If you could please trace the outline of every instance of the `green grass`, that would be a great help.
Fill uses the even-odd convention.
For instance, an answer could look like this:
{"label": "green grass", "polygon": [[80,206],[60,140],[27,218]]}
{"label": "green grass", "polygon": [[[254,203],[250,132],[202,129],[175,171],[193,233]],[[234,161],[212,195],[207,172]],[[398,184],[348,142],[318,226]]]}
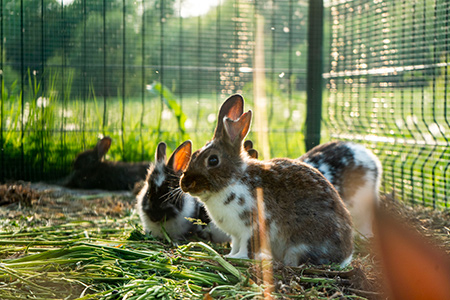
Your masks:
{"label": "green grass", "polygon": [[[56,88],[57,73],[51,77],[45,92],[32,74],[24,92],[19,90],[15,82],[12,87],[3,88],[2,104],[3,144],[5,159],[3,170],[5,179],[43,180],[59,178],[69,172],[71,164],[77,153],[93,147],[100,136],[109,135],[114,140],[106,159],[114,160],[133,161],[152,160],[158,143],[165,140],[170,152],[187,139],[192,139],[195,149],[202,147],[212,136],[216,121],[217,111],[225,97],[214,94],[193,95],[185,94],[177,96],[158,83],[151,84],[143,97],[113,98],[97,97],[92,89],[83,97],[69,97],[72,93],[71,77],[69,75],[64,88]],[[294,94],[291,99],[284,93],[279,92],[268,96],[270,100],[269,115],[269,125],[270,153],[272,157],[279,156],[298,157],[303,151],[303,140],[302,125],[304,121],[305,97],[303,93]],[[246,109],[254,108],[251,94],[246,94]],[[250,133],[249,138],[256,139],[256,134]]]}
{"label": "green grass", "polygon": [[[122,98],[97,97],[92,88],[85,97],[70,97],[72,88],[71,76],[68,76],[63,92],[56,88],[57,74],[51,76],[44,92],[40,83],[31,75],[24,92],[20,90],[17,83],[2,88],[2,134],[4,162],[1,173],[4,179],[47,180],[57,179],[69,173],[71,164],[77,153],[94,146],[101,135],[110,135],[114,141],[106,159],[129,161],[153,160],[155,150],[158,143],[164,140],[168,145],[169,151],[173,151],[183,140],[192,139],[195,150],[201,147],[212,137],[218,109],[228,95],[208,94],[174,94],[158,83],[151,84],[143,96]],[[395,191],[397,197],[415,204],[437,207],[447,207],[450,187],[450,157],[446,132],[450,131],[446,117],[446,107],[443,100],[447,92],[441,77],[427,87],[406,89],[382,88],[362,92],[345,87],[343,91],[325,91],[324,98],[322,140],[338,139],[351,140],[365,144],[381,159],[384,167],[384,192]],[[305,93],[296,91],[290,95],[278,88],[275,83],[268,81],[266,85],[269,150],[270,157],[287,157],[296,158],[305,152],[303,126],[306,114]],[[243,91],[246,102],[246,109],[255,109],[251,83]],[[254,123],[249,138],[254,140],[255,146],[262,153],[258,137],[258,129]]]}
{"label": "green grass", "polygon": [[[263,294],[268,285],[260,282],[261,276],[257,271],[259,263],[250,260],[224,259],[220,253],[229,252],[223,246],[197,242],[182,243],[178,245],[156,240],[150,236],[143,235],[133,216],[118,219],[106,219],[93,221],[76,221],[54,226],[22,226],[25,221],[3,227],[0,231],[0,299],[185,299],[254,299],[263,298]],[[321,271],[305,268],[296,280],[303,286],[301,293],[283,294],[285,298],[300,298],[307,299],[315,297],[326,299],[328,295],[339,289],[340,283],[339,279],[323,277],[327,272],[345,276],[351,270]],[[284,280],[280,274],[275,274],[275,281]],[[280,291],[273,291],[272,296],[281,297]]]}

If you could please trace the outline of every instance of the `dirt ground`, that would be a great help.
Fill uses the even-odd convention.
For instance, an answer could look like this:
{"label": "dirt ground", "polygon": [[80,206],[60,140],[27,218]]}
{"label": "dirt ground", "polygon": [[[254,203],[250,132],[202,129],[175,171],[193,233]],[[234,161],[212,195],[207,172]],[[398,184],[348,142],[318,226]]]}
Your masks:
{"label": "dirt ground", "polygon": [[93,220],[107,216],[112,217],[120,217],[132,212],[135,204],[135,196],[130,192],[113,192],[101,190],[78,190],[70,189],[59,186],[42,183],[35,183],[15,182],[17,183],[0,185],[0,219],[19,220],[25,217],[29,222],[33,221],[33,225],[55,225],[67,222],[67,220]]}
{"label": "dirt ground", "polygon": [[[11,222],[22,223],[26,226],[58,225],[71,220],[95,220],[106,216],[119,218],[134,213],[135,197],[131,192],[113,192],[97,190],[72,190],[58,186],[41,183],[16,182],[12,184],[0,185],[0,226],[7,230],[8,226]],[[301,281],[300,274],[305,274],[312,278],[316,274],[322,278],[325,276],[338,281],[343,290],[350,291],[356,295],[371,299],[380,299],[380,275],[376,267],[376,260],[369,250],[372,242],[357,240],[355,244],[356,254],[352,263],[353,269],[347,272],[335,272],[321,268],[315,270],[308,267],[289,268],[275,265],[274,272],[283,279],[276,284],[278,290],[287,294],[299,292],[305,289],[305,283]],[[434,210],[418,206],[412,207],[402,204],[390,196],[383,196],[381,206],[407,221],[422,234],[436,240],[439,247],[450,254],[450,211]],[[332,298],[340,298],[338,294],[331,297]]]}

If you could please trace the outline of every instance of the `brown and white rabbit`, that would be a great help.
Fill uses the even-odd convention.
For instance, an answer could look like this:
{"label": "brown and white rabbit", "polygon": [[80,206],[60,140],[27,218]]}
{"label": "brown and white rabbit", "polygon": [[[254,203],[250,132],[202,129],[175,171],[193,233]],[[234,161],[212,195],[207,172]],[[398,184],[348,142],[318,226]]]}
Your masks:
{"label": "brown and white rabbit", "polygon": [[[360,234],[364,237],[372,237],[373,207],[377,206],[379,201],[379,193],[382,171],[382,165],[378,158],[368,149],[362,145],[357,143],[341,141],[332,141],[315,147],[300,157],[300,160],[317,169],[332,183],[351,214],[356,233]],[[253,147],[253,143],[248,139],[244,144],[244,146],[251,157],[258,158],[258,153]]]}
{"label": "brown and white rabbit", "polygon": [[[307,262],[315,264],[337,263],[344,267],[351,261],[353,245],[351,217],[335,189],[323,175],[314,168],[297,160],[279,158],[266,161],[250,159],[242,144],[250,128],[251,118],[251,110],[243,114],[244,99],[239,95],[234,95],[227,99],[221,107],[218,117],[218,123],[212,140],[199,150],[192,154],[190,162],[181,179],[180,185],[183,191],[199,198],[205,205],[207,212],[219,228],[232,236],[232,249],[228,257],[236,258],[261,257],[266,255],[257,244],[252,244],[252,239],[267,240],[273,258],[288,265],[297,265]],[[256,194],[262,191],[263,196],[258,205]],[[258,228],[266,227],[266,231],[258,232]],[[257,206],[262,206],[263,210],[257,211]]]}
{"label": "brown and white rabbit", "polygon": [[[206,211],[202,204],[193,197],[181,191],[179,184],[180,177],[189,160],[192,144],[190,141],[186,141],[177,148],[166,163],[166,145],[163,141],[159,143],[155,155],[155,163],[149,170],[143,187],[137,196],[137,202],[136,207],[145,231],[156,237],[163,238],[164,234],[161,227],[163,227],[171,238],[175,240],[181,240],[196,235],[202,238],[215,242],[220,243],[229,241],[229,236],[219,229],[216,226],[207,215]],[[206,225],[196,224],[191,219],[199,220]]]}
{"label": "brown and white rabbit", "polygon": [[314,147],[298,159],[319,170],[333,185],[339,193],[347,208],[350,212],[356,232],[366,237],[372,237],[373,207],[377,205],[379,201],[379,193],[382,171],[381,161],[368,149],[362,145],[351,142],[337,141],[333,141]]}
{"label": "brown and white rabbit", "polygon": [[68,188],[93,189],[116,190],[133,190],[135,184],[145,179],[150,162],[132,162],[134,163],[105,161],[104,157],[110,148],[112,139],[107,136],[97,142],[95,147],[78,154],[74,162],[72,174],[70,174],[65,184]]}

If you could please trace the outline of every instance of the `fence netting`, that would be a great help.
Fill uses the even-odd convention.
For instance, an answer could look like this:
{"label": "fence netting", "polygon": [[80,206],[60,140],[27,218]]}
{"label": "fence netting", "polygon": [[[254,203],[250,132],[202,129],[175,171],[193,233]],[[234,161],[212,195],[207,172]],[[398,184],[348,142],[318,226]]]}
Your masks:
{"label": "fence netting", "polygon": [[326,51],[329,69],[324,74],[328,92],[326,104],[327,127],[332,138],[354,140],[368,145],[382,160],[384,167],[384,189],[389,193],[393,191],[398,198],[429,206],[447,206],[450,186],[449,115],[448,103],[449,47],[449,2],[444,0],[424,0],[400,1],[375,0],[371,1],[328,1],[327,9],[329,37],[326,42],[330,48]]}
{"label": "fence netting", "polygon": [[[242,93],[256,115],[250,135],[263,158],[279,156],[298,157],[304,152],[303,133],[306,111],[305,97],[308,9],[307,1],[282,0],[278,1],[224,0],[204,1],[182,0],[0,0],[0,78],[1,82],[0,133],[0,180],[56,180],[68,173],[76,153],[94,146],[99,136],[108,135],[114,139],[107,159],[131,161],[152,160],[157,143],[164,139],[172,150],[185,139],[192,139],[196,148],[200,147],[211,137],[220,103],[232,93]],[[446,207],[450,185],[449,121],[447,104],[449,71],[449,2],[444,0],[325,0],[324,43],[324,101],[322,141],[331,139],[352,140],[367,145],[381,158],[384,168],[384,191],[404,200],[436,207]]]}
{"label": "fence netting", "polygon": [[[0,144],[3,150],[0,157],[0,181],[14,179],[37,180],[57,179],[68,173],[76,153],[93,146],[101,135],[110,135],[114,141],[106,159],[131,161],[152,160],[157,143],[162,140],[168,143],[170,152],[185,139],[191,139],[198,149],[211,137],[219,104],[233,93],[242,93],[247,101],[247,108],[260,109],[266,121],[258,128],[253,128],[251,137],[258,144],[266,146],[260,151],[263,156],[299,156],[303,150],[302,124],[305,117],[305,86],[307,3],[290,0],[276,1],[225,0],[205,1],[178,0],[1,0],[0,4],[1,26],[1,45],[0,74],[2,83]],[[255,107],[255,95],[268,104],[263,107]]]}

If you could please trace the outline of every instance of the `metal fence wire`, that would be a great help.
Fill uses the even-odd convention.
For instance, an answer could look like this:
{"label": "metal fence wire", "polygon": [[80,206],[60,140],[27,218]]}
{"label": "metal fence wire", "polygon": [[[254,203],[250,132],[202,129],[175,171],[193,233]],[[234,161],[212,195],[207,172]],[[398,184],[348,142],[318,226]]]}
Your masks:
{"label": "metal fence wire", "polygon": [[[252,137],[257,139],[257,133],[262,131],[261,145],[263,156],[299,156],[303,151],[303,132],[305,96],[306,34],[307,3],[292,0],[274,1],[226,0],[206,1],[176,0],[0,0],[1,28],[1,131],[0,181],[12,179],[39,180],[57,179],[67,174],[76,153],[93,146],[100,135],[110,135],[114,141],[106,159],[131,161],[152,159],[158,142],[164,139],[172,150],[185,139],[192,139],[195,147],[200,147],[211,137],[218,108],[221,102],[233,93],[244,93],[248,108],[264,109],[258,113],[267,120],[263,127],[254,129]],[[255,94],[268,104],[263,107],[255,104]]]}
{"label": "metal fence wire", "polygon": [[[201,146],[211,137],[219,104],[232,93],[244,93],[247,107],[253,109],[256,116],[251,135],[263,158],[279,156],[297,157],[304,153],[304,121],[310,119],[315,128],[306,125],[306,133],[321,134],[322,143],[331,139],[352,140],[367,145],[381,158],[384,168],[384,191],[411,203],[437,207],[448,207],[450,161],[448,133],[450,129],[447,104],[447,88],[449,73],[449,2],[444,0],[334,0],[325,1],[323,49],[308,49],[307,33],[309,5],[306,1],[282,0],[278,1],[228,0],[203,1],[183,0],[0,0],[0,78],[1,82],[0,133],[0,180],[51,180],[60,178],[68,173],[76,153],[94,146],[99,136],[110,135],[114,141],[106,159],[128,161],[151,160],[157,143],[164,139],[172,150],[185,139],[192,139],[196,148]],[[318,127],[321,105],[306,100],[307,56],[324,65],[322,129]],[[323,55],[310,56],[312,50]],[[319,5],[313,11],[323,13]]]}
{"label": "metal fence wire", "polygon": [[372,1],[330,1],[326,4],[329,34],[327,55],[329,60],[329,69],[324,75],[329,93],[326,103],[327,126],[333,139],[345,139],[359,141],[370,146],[381,159],[384,166],[385,191],[394,190],[397,197],[427,206],[448,207],[450,175],[449,126],[448,92],[449,58],[449,2],[444,0],[429,0],[397,1],[376,0]]}

